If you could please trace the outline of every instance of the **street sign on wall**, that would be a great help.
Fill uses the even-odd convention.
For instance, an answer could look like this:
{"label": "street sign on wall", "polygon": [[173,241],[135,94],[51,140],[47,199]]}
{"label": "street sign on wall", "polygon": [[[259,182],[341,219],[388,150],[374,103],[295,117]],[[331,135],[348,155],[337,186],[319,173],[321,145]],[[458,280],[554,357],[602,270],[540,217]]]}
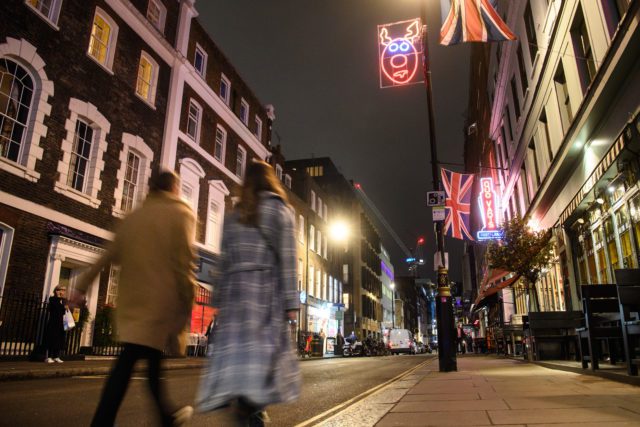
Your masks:
{"label": "street sign on wall", "polygon": [[380,87],[385,88],[420,83],[424,81],[424,74],[422,70],[423,43],[422,38],[422,23],[420,17],[410,20],[397,22],[378,26],[379,71],[380,77]]}

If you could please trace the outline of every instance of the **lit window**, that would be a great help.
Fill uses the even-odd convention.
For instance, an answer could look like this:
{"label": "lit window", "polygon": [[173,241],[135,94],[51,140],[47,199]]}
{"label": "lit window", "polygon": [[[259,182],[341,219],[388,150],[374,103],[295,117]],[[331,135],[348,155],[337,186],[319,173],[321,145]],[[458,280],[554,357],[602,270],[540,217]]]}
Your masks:
{"label": "lit window", "polygon": [[45,18],[49,21],[54,25],[56,25],[58,20],[62,0],[26,0],[26,4],[30,6],[40,15]]}
{"label": "lit window", "polygon": [[312,251],[315,249],[315,227],[312,225],[310,225],[309,232],[309,237],[308,241],[309,243],[309,247],[308,249]]}
{"label": "lit window", "polygon": [[129,211],[133,209],[138,189],[138,181],[139,177],[141,160],[139,156],[130,151],[128,154],[127,159],[124,181],[123,193],[121,205],[121,210],[125,211]]}
{"label": "lit window", "polygon": [[110,70],[112,69],[113,60],[117,35],[118,27],[111,18],[99,8],[96,8],[93,22],[88,51],[88,55],[100,64]]}
{"label": "lit window", "polygon": [[218,126],[216,130],[215,142],[214,153],[214,158],[223,163],[224,163],[224,157],[226,145],[227,134],[225,130],[219,126]]}
{"label": "lit window", "polygon": [[241,100],[240,113],[240,118],[243,123],[248,126],[249,106],[249,104],[243,99]]}
{"label": "lit window", "polygon": [[262,138],[262,120],[257,116],[255,116],[255,130],[254,134],[258,140],[261,140]]}
{"label": "lit window", "polygon": [[199,104],[192,99],[190,101],[188,113],[187,126],[186,132],[189,137],[196,142],[199,142],[200,126],[201,119],[202,113],[202,109]]}
{"label": "lit window", "polygon": [[292,179],[290,175],[286,174],[284,178],[284,182],[286,187],[290,189],[292,188]]}
{"label": "lit window", "polygon": [[164,33],[164,29],[166,14],[166,9],[164,5],[158,0],[149,0],[147,11],[147,19],[162,33]]}
{"label": "lit window", "polygon": [[312,190],[311,189],[310,195],[310,199],[311,207],[312,211],[316,212],[316,196],[314,191]]}
{"label": "lit window", "polygon": [[326,221],[328,221],[328,208],[325,202],[324,208],[324,212],[323,217],[325,220]]}
{"label": "lit window", "polygon": [[323,203],[321,198],[319,197],[318,196],[317,203],[317,212],[320,217],[322,217],[323,211]]}
{"label": "lit window", "polygon": [[246,151],[243,147],[238,146],[236,161],[236,175],[241,178],[244,178],[245,167],[246,157]]}
{"label": "lit window", "polygon": [[281,181],[282,180],[283,170],[281,166],[280,165],[276,165],[275,170],[277,178]]}
{"label": "lit window", "polygon": [[142,51],[140,58],[136,88],[136,94],[149,103],[153,105],[155,101],[158,66],[156,62],[146,53]]}
{"label": "lit window", "polygon": [[300,215],[299,214],[298,227],[298,240],[302,243],[304,243],[305,227],[305,221],[304,216]]}
{"label": "lit window", "polygon": [[22,149],[27,133],[34,87],[32,79],[25,69],[7,58],[1,58],[0,64],[0,156],[14,162],[19,162]]}
{"label": "lit window", "polygon": [[91,152],[93,140],[93,129],[85,121],[78,119],[76,122],[75,132],[67,183],[68,186],[80,192],[84,192],[86,187],[87,177],[91,160]]}
{"label": "lit window", "polygon": [[322,252],[322,234],[320,230],[317,231],[316,251],[320,256]]}
{"label": "lit window", "polygon": [[205,77],[206,73],[207,55],[202,47],[196,44],[195,52],[194,57],[194,67],[199,74],[203,77]]}
{"label": "lit window", "polygon": [[230,92],[231,84],[228,78],[223,74],[222,73],[221,78],[219,96],[225,103],[225,104],[229,105],[230,101]]}

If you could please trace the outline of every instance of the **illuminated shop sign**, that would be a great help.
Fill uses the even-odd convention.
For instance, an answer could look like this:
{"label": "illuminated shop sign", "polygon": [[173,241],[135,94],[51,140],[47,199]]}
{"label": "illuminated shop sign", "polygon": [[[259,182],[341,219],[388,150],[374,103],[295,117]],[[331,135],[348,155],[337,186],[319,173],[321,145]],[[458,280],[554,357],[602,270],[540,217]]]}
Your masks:
{"label": "illuminated shop sign", "polygon": [[422,24],[420,18],[383,25],[378,26],[379,67],[380,73],[380,87],[384,88],[419,83],[423,82],[423,73],[419,72],[422,66],[422,56],[423,50],[421,36]]}
{"label": "illuminated shop sign", "polygon": [[502,230],[498,229],[499,219],[499,211],[497,205],[497,198],[493,184],[493,179],[490,177],[480,178],[480,188],[479,203],[483,226],[482,230],[477,232],[477,240],[493,240],[500,239],[503,237]]}

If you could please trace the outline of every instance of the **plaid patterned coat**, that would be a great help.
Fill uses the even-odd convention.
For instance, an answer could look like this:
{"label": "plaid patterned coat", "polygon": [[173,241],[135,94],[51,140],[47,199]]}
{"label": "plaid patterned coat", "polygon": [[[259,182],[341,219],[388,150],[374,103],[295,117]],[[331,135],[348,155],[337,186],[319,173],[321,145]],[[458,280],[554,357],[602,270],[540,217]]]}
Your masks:
{"label": "plaid patterned coat", "polygon": [[197,402],[199,411],[210,411],[223,407],[236,397],[242,396],[256,406],[261,407],[276,403],[294,401],[300,394],[300,374],[298,364],[290,338],[289,328],[285,311],[299,308],[299,298],[296,285],[296,253],[293,214],[276,194],[264,192],[261,196],[259,222],[260,230],[240,223],[237,214],[233,213],[225,219],[222,243],[222,259],[214,294],[215,306],[219,308],[219,316],[213,340],[213,354],[200,386]]}

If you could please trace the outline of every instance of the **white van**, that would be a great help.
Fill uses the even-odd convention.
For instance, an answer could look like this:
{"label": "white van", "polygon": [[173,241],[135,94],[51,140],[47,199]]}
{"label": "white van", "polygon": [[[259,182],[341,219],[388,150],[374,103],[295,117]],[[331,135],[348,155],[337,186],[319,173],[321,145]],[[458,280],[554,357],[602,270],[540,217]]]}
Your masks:
{"label": "white van", "polygon": [[407,353],[414,353],[413,340],[413,336],[408,329],[391,329],[389,336],[389,349],[392,354]]}

